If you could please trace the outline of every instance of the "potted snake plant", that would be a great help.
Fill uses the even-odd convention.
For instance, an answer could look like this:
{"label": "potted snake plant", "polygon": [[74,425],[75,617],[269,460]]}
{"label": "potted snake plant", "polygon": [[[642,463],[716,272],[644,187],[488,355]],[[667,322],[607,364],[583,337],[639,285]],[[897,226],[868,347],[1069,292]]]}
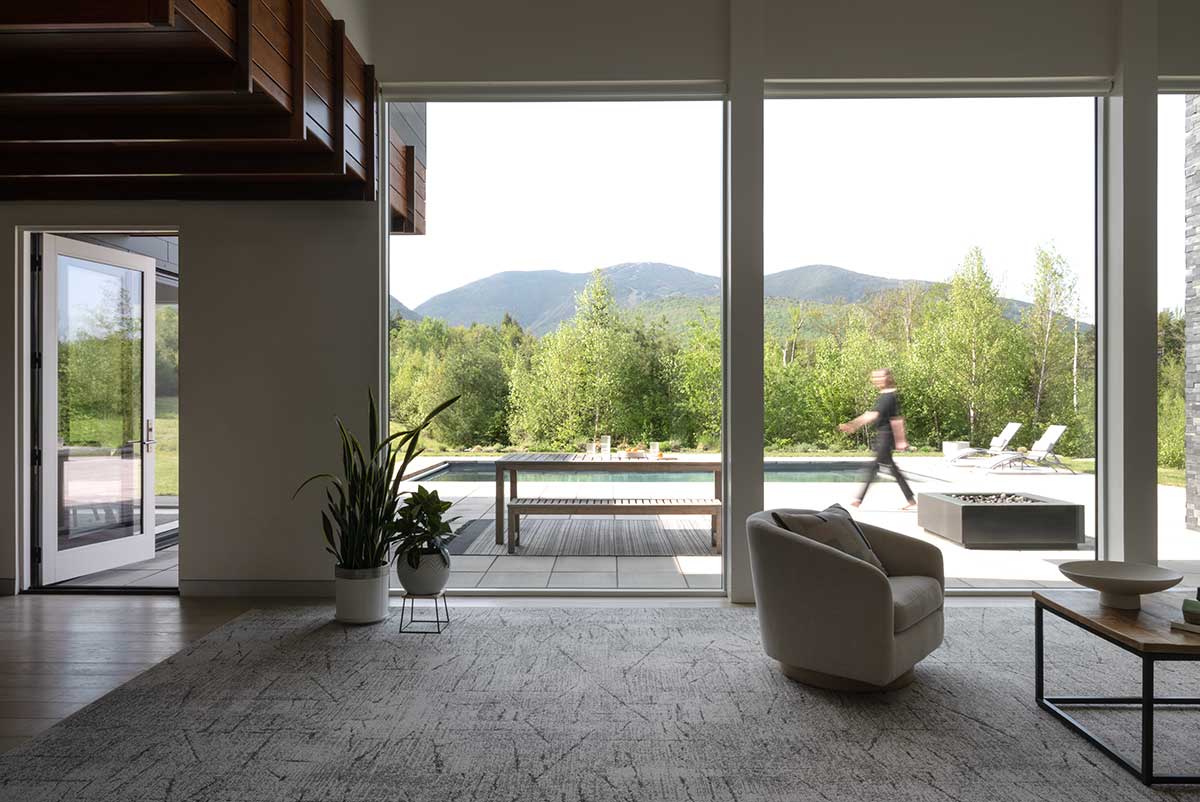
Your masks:
{"label": "potted snake plant", "polygon": [[413,459],[420,454],[419,437],[439,413],[458,400],[457,396],[439,405],[414,427],[382,438],[379,429],[377,408],[373,393],[369,393],[369,429],[366,447],[337,419],[342,455],[342,476],[324,472],[310,477],[297,488],[294,498],[310,483],[322,479],[327,480],[326,507],[320,515],[327,551],[335,558],[336,619],[341,622],[360,624],[379,622],[386,617],[388,605],[388,570],[392,549],[412,528],[410,520],[402,516],[408,491],[400,490],[401,481]]}

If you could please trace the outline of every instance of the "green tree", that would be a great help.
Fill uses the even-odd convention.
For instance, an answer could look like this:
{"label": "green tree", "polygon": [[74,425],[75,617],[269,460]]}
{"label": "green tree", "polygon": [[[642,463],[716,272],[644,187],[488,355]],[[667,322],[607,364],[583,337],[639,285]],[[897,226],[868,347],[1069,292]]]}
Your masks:
{"label": "green tree", "polygon": [[937,303],[915,338],[915,357],[928,366],[930,379],[936,385],[930,393],[931,400],[940,406],[944,414],[953,416],[955,407],[961,407],[965,415],[965,433],[972,442],[978,442],[982,426],[1008,414],[1021,387],[1019,371],[1019,345],[1015,340],[1012,324],[1005,319],[997,290],[980,249],[971,249],[952,277],[945,298]]}
{"label": "green tree", "polygon": [[1053,250],[1040,247],[1036,250],[1034,278],[1030,288],[1033,301],[1022,317],[1022,324],[1031,357],[1031,384],[1033,397],[1032,420],[1036,427],[1043,422],[1043,406],[1048,394],[1071,372],[1072,340],[1073,334],[1068,320],[1076,305],[1076,285],[1074,276],[1065,260]]}

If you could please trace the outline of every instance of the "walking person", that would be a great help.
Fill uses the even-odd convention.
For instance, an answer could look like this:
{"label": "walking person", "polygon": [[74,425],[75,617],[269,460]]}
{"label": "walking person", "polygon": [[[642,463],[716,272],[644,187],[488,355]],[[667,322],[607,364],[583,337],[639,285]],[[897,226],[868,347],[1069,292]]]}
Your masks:
{"label": "walking person", "polygon": [[859,507],[880,467],[887,466],[908,502],[901,510],[910,510],[916,508],[916,500],[907,481],[894,460],[893,449],[908,450],[904,419],[901,414],[895,379],[890,369],[877,369],[871,373],[870,380],[879,392],[875,406],[849,422],[838,425],[839,430],[845,433],[852,433],[865,426],[874,424],[875,430],[873,441],[874,459],[863,474],[863,485],[852,506]]}

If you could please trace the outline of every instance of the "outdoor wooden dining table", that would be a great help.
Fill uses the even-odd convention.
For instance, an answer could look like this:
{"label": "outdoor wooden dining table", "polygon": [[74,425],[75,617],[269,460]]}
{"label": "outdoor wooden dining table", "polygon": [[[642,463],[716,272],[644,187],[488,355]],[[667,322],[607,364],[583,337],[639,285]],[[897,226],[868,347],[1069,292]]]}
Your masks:
{"label": "outdoor wooden dining table", "polygon": [[[495,536],[497,544],[504,544],[505,510],[507,499],[518,497],[518,472],[587,472],[592,471],[659,474],[709,472],[714,474],[714,499],[722,498],[721,458],[717,455],[707,458],[699,456],[652,458],[591,455],[579,453],[521,453],[501,457],[495,461],[496,479]],[[505,490],[506,473],[509,489],[507,496]]]}

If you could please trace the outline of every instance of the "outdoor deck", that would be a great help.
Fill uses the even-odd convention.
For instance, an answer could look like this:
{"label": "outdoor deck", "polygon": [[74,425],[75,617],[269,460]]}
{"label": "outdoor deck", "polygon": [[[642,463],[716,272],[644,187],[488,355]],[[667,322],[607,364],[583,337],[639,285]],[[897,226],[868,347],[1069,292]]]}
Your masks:
{"label": "outdoor deck", "polygon": [[[451,549],[455,553],[451,587],[540,588],[720,588],[722,557],[709,546],[706,516],[549,516],[522,523],[522,545],[512,557],[494,542],[495,485],[488,481],[439,481],[427,485],[455,503],[451,514],[459,516],[463,534]],[[913,492],[1025,491],[1085,505],[1086,544],[1079,551],[1006,550],[969,550],[920,529],[915,512],[899,512],[904,500],[894,482],[874,484],[857,518],[930,542],[944,553],[948,588],[1069,587],[1056,566],[1068,560],[1089,558],[1094,547],[1095,476],[1030,469],[988,474],[975,468],[957,468],[932,457],[903,457],[899,463],[915,480]],[[1184,587],[1200,586],[1200,534],[1183,527],[1184,489],[1160,486],[1160,561],[1185,573]],[[704,482],[639,481],[634,492],[628,482],[538,482],[521,480],[521,495],[586,497],[657,496],[701,496],[712,489]],[[849,505],[857,486],[854,482],[767,482],[765,488],[766,507],[822,508],[836,502]]]}

